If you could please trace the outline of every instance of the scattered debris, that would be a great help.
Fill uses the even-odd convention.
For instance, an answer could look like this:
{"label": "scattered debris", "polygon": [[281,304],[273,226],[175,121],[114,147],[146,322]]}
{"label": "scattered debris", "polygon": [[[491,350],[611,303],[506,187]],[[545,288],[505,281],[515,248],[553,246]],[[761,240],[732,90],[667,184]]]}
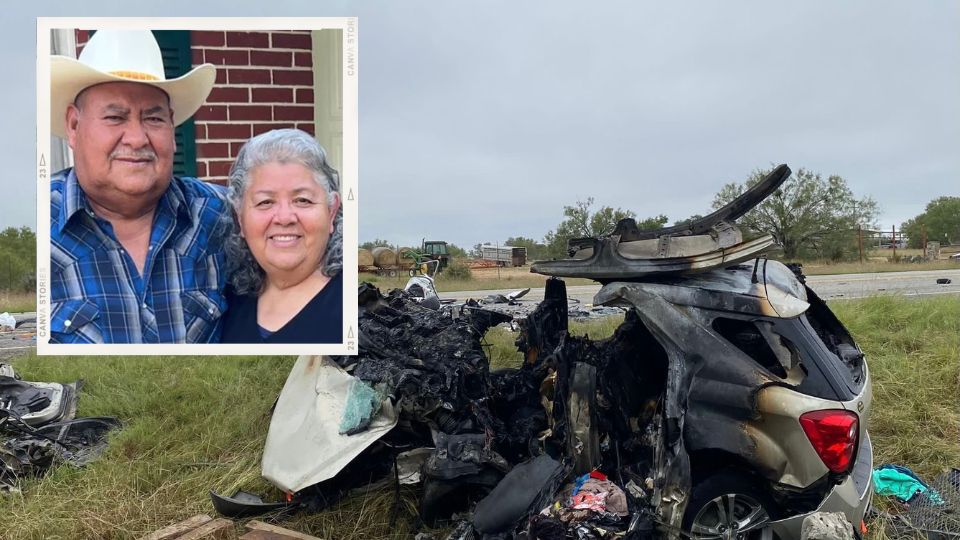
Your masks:
{"label": "scattered debris", "polygon": [[614,306],[588,306],[580,307],[575,305],[569,308],[569,317],[573,320],[579,321],[592,320],[613,316],[622,316],[627,311],[623,308]]}
{"label": "scattered debris", "polygon": [[120,423],[116,418],[106,417],[75,418],[78,395],[82,382],[67,384],[21,381],[10,366],[0,363],[0,491],[18,491],[20,478],[42,475],[53,466],[64,463],[80,467],[96,459],[105,449],[109,432],[119,427]]}
{"label": "scattered debris", "polygon": [[878,520],[886,529],[887,536],[891,538],[924,537],[934,540],[953,540],[960,539],[960,469],[954,468],[936,477],[928,483],[924,482],[928,489],[919,494],[915,494],[907,503],[903,503],[898,513],[877,512]]}
{"label": "scattered debris", "polygon": [[[10,318],[4,317],[6,324],[0,324],[0,363],[36,346],[37,325],[35,312],[28,313],[3,313],[0,317],[7,314]],[[14,322],[10,324],[11,317]]]}
{"label": "scattered debris", "polygon": [[14,330],[16,326],[16,320],[12,314],[5,312],[0,315],[0,332],[10,332]]}
{"label": "scattered debris", "polygon": [[499,294],[489,295],[481,302],[485,304],[508,304],[515,305],[516,301],[530,292],[530,288],[526,288],[520,290],[514,291],[505,295]]}
{"label": "scattered debris", "polygon": [[937,284],[945,285],[946,284],[951,284],[952,280],[948,278],[938,278],[936,281]]}
{"label": "scattered debris", "polygon": [[215,510],[221,515],[233,518],[240,518],[261,515],[272,512],[289,510],[298,506],[288,502],[264,502],[261,497],[255,494],[240,490],[229,497],[220,495],[211,490],[210,495]]}

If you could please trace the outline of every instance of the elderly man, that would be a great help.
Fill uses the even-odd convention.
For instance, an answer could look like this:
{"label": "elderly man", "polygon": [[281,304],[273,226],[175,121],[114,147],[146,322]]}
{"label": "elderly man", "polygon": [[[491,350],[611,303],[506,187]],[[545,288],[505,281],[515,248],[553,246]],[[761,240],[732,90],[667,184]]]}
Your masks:
{"label": "elderly man", "polygon": [[222,295],[225,279],[223,243],[232,223],[222,189],[194,179],[173,177],[174,127],[191,117],[208,96],[215,79],[215,68],[208,63],[175,80],[165,80],[160,50],[150,31],[100,31],[91,38],[78,59],[56,56],[51,59],[52,131],[67,139],[74,153],[75,167],[53,175],[51,189],[51,343],[198,343],[219,341],[220,317],[226,306]]}

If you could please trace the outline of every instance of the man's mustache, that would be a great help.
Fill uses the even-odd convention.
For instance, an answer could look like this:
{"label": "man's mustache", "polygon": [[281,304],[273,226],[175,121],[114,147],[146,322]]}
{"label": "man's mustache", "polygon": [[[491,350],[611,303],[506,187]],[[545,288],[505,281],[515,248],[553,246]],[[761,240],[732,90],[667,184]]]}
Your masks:
{"label": "man's mustache", "polygon": [[153,151],[149,149],[144,149],[142,150],[115,150],[108,156],[110,160],[118,159],[133,160],[157,160],[157,154]]}

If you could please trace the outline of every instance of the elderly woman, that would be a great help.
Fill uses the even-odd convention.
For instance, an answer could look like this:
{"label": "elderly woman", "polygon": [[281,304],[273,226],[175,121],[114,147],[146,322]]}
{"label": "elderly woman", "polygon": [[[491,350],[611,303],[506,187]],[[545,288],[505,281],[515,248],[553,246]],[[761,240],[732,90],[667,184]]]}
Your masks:
{"label": "elderly woman", "polygon": [[231,268],[229,306],[224,320],[222,341],[226,343],[340,343],[342,339],[342,210],[340,204],[338,173],[327,163],[325,150],[308,134],[292,128],[267,132],[251,139],[242,148],[230,172],[228,196],[236,212],[237,231],[226,247]]}

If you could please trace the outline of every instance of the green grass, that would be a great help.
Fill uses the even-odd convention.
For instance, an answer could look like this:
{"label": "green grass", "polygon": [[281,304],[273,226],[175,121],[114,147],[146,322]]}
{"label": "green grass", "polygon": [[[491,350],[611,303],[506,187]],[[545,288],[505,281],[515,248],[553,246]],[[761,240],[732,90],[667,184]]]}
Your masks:
{"label": "green grass", "polygon": [[[280,494],[259,477],[261,452],[269,423],[270,409],[295,359],[288,357],[194,358],[170,357],[91,357],[57,358],[26,356],[13,363],[25,380],[68,382],[83,377],[79,415],[118,415],[125,427],[114,435],[106,455],[83,470],[60,466],[43,478],[25,481],[22,495],[0,496],[0,538],[134,538],[199,513],[214,513],[206,491],[212,488],[227,495],[240,488],[278,498]],[[874,391],[871,426],[877,461],[906,465],[928,478],[960,462],[960,302],[953,296],[910,301],[892,296],[831,303],[868,355]],[[299,515],[280,524],[327,539],[411,538],[416,520],[416,492],[405,489],[401,496],[396,523],[389,523],[395,500],[392,491],[354,496],[324,512]],[[516,334],[496,327],[486,335],[493,367],[517,366],[521,360],[513,344]],[[570,326],[574,332],[597,338],[609,335],[619,323],[617,318]],[[879,527],[873,527],[869,539],[885,539]]]}
{"label": "green grass", "polygon": [[954,261],[944,260],[922,262],[920,263],[895,262],[870,260],[863,263],[855,262],[846,262],[836,263],[817,261],[809,261],[803,262],[803,272],[808,275],[827,275],[861,273],[881,273],[928,270],[939,270],[960,269],[960,264]]}
{"label": "green grass", "polygon": [[907,465],[923,477],[932,478],[947,468],[960,466],[960,334],[960,299],[952,295],[915,301],[894,297],[876,297],[854,302],[832,302],[831,307],[856,338],[867,356],[873,384],[874,395],[870,427],[875,449],[875,461],[879,464],[890,463]]}
{"label": "green grass", "polygon": [[[874,447],[875,465],[890,463],[908,466],[928,481],[950,468],[960,466],[960,336],[960,298],[947,296],[914,301],[896,297],[876,297],[858,301],[841,301],[830,303],[832,308],[858,341],[868,358],[873,390],[872,412],[869,426]],[[893,540],[884,531],[884,517],[869,524],[868,540]],[[896,510],[892,501],[874,498],[874,503],[881,509]]]}

